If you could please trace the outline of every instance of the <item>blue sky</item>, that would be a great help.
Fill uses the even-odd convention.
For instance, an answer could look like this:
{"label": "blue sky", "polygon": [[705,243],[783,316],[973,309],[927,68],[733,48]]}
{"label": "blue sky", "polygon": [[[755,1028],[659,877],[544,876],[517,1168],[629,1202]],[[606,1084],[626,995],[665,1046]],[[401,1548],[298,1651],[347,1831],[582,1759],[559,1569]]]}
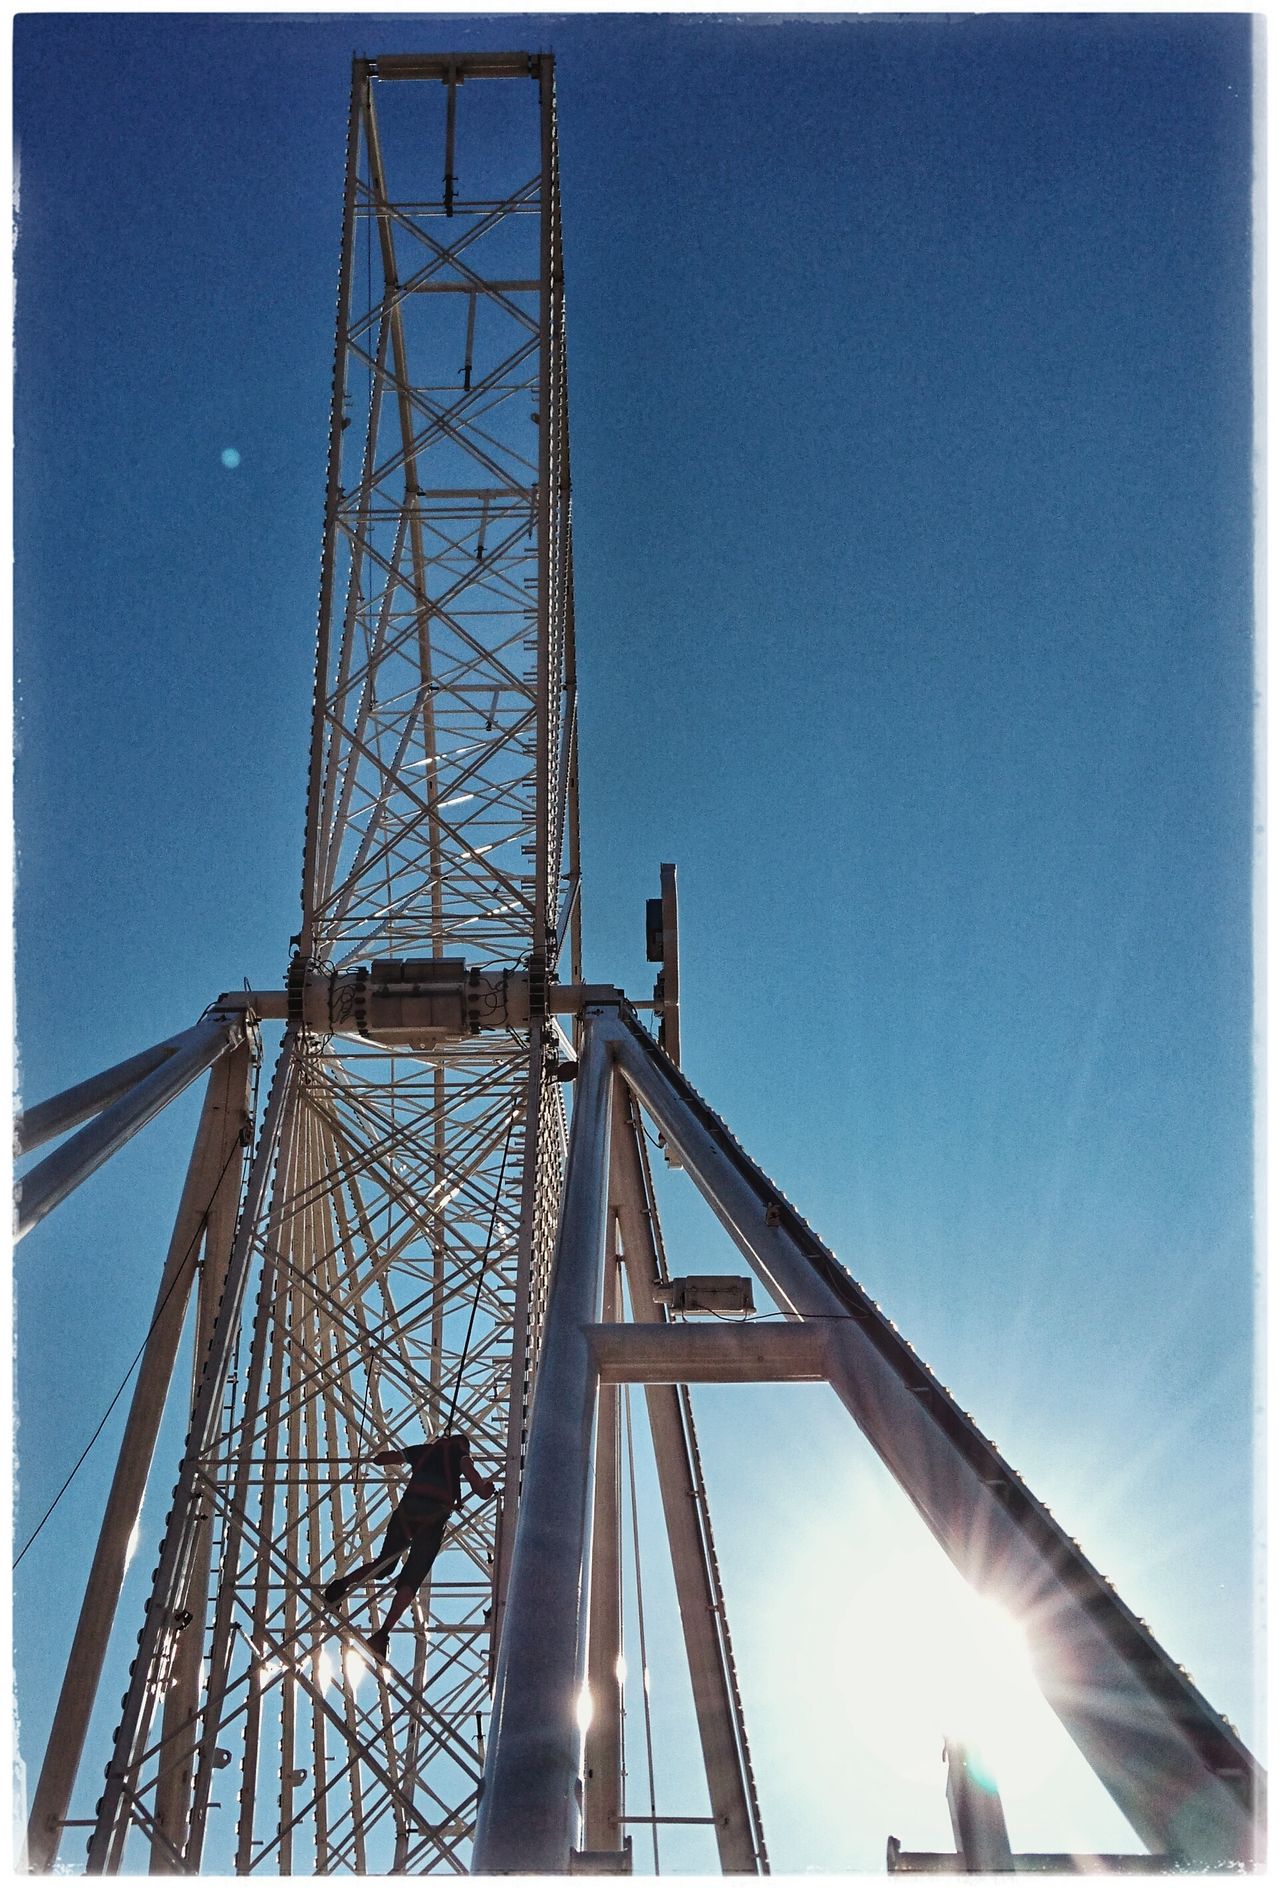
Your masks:
{"label": "blue sky", "polygon": [[[18,157],[16,587],[19,1024],[24,1091],[36,1099],[186,1024],[219,989],[281,976],[296,923],[347,88],[352,52],[524,44],[557,52],[568,289],[588,973],[646,994],[642,909],[666,857],[681,868],[685,1062],[693,1080],[1222,1710],[1254,1737],[1251,1022],[1252,596],[1249,21],[1160,15],[810,22],[613,16],[521,19],[28,16],[15,22]],[[905,1521],[833,1402],[753,1392],[755,1451],[742,1461],[743,1405],[706,1397],[706,1454],[776,1867],[876,1867],[890,1831],[910,1846],[947,1846],[940,1770],[897,1807],[830,1808],[850,1750],[872,1767],[854,1711],[817,1718],[803,1646],[779,1625],[826,1610],[832,1643],[876,1597]],[[140,1343],[195,1113],[190,1096],[17,1251],[20,1543],[57,1489]],[[15,1578],[23,1742],[38,1757],[117,1424]],[[1022,1814],[1027,1848],[1119,1842],[1062,1784]],[[673,1196],[673,1264],[716,1270],[714,1235]]]}

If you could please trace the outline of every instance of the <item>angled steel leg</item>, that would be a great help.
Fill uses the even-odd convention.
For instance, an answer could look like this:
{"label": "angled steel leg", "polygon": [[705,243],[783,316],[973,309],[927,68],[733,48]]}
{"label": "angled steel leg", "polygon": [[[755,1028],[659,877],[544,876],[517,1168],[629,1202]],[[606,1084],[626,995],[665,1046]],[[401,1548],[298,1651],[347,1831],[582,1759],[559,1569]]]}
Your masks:
{"label": "angled steel leg", "polygon": [[250,1060],[249,1044],[244,1043],[212,1075],[158,1293],[152,1326],[145,1348],[43,1766],[33,1800],[28,1839],[28,1863],[34,1872],[48,1871],[55,1860],[103,1664],[128,1557],[129,1541],[138,1520],[196,1267],[196,1252],[209,1210],[226,1186],[238,1193],[241,1166],[235,1155],[246,1118],[244,1100]]}
{"label": "angled steel leg", "polygon": [[279,1118],[293,1074],[293,1034],[286,1032],[258,1146],[250,1173],[225,1287],[194,1402],[191,1428],[173,1499],[171,1522],[161,1549],[113,1753],[88,1850],[87,1873],[103,1873],[117,1863],[127,1826],[126,1808],[129,1779],[148,1728],[155,1697],[156,1668],[163,1641],[171,1634],[179,1595],[184,1593],[191,1566],[192,1528],[200,1463],[213,1435],[239,1322],[242,1296],[254,1248],[258,1220],[273,1165]]}
{"label": "angled steel leg", "polygon": [[[18,1208],[16,1240],[26,1233],[205,1070],[245,1037],[243,1015],[214,1013],[172,1041],[171,1051],[68,1141],[43,1160],[17,1183],[15,1191]],[[67,1098],[95,1087],[92,1082],[31,1112],[44,1119],[45,1137],[61,1130],[48,1125]],[[123,1069],[148,1063],[151,1052],[129,1064],[122,1064],[101,1079],[114,1081]]]}
{"label": "angled steel leg", "polygon": [[1006,1605],[1024,1627],[1041,1691],[1147,1847],[1205,1865],[1248,1864],[1254,1855],[1265,1776],[1233,1730],[1209,1705],[899,1334],[652,1042],[630,1013],[607,1025],[620,1072],[680,1154],[695,1182],[781,1309],[795,1319],[821,1319],[829,1332],[827,1377],[948,1555],[974,1587]]}
{"label": "angled steel leg", "polygon": [[[163,1710],[162,1735],[168,1754],[156,1789],[155,1818],[158,1839],[152,1843],[151,1873],[173,1874],[173,1853],[185,1854],[191,1798],[212,1539],[212,1521],[207,1515],[197,1525],[192,1569],[179,1611],[190,1615],[190,1623],[179,1631]],[[194,1399],[226,1278],[242,1176],[238,1161],[225,1166],[208,1212],[203,1262],[200,1271],[190,1393]],[[216,1092],[228,1134],[248,1124],[250,1116],[249,1065],[247,1054],[239,1051],[217,1068],[211,1080],[211,1099]]]}
{"label": "angled steel leg", "polygon": [[184,1043],[188,1032],[181,1032],[21,1113],[15,1119],[15,1147],[17,1154],[24,1155],[90,1119],[165,1063]]}
{"label": "angled steel leg", "polygon": [[[743,1725],[726,1643],[720,1633],[722,1604],[700,1524],[695,1471],[681,1390],[673,1383],[647,1385],[645,1393],[721,1867],[727,1873],[757,1873],[764,1858]],[[622,1081],[615,1082],[611,1198],[621,1231],[633,1320],[646,1326],[662,1323],[665,1315],[654,1300],[654,1287],[660,1280],[657,1210],[639,1139],[641,1127],[634,1099]],[[618,1391],[602,1383],[601,1398]]]}

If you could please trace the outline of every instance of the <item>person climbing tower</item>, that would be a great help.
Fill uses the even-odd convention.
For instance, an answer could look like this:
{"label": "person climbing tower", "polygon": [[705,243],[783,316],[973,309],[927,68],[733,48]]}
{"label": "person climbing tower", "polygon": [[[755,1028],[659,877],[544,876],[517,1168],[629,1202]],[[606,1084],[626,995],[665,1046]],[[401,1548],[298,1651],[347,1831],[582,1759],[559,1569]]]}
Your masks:
{"label": "person climbing tower", "polygon": [[336,1578],[324,1588],[325,1603],[336,1608],[354,1584],[384,1576],[407,1551],[407,1558],[395,1584],[395,1594],[382,1627],[367,1636],[369,1645],[381,1661],[387,1659],[390,1633],[427,1577],[440,1550],[449,1517],[460,1501],[463,1475],[474,1491],[486,1499],[495,1493],[495,1482],[480,1475],[471,1460],[469,1439],[462,1433],[448,1433],[436,1439],[398,1449],[386,1449],[372,1456],[372,1463],[381,1466],[407,1464],[411,1471],[409,1485],[392,1514],[382,1546],[375,1558]]}

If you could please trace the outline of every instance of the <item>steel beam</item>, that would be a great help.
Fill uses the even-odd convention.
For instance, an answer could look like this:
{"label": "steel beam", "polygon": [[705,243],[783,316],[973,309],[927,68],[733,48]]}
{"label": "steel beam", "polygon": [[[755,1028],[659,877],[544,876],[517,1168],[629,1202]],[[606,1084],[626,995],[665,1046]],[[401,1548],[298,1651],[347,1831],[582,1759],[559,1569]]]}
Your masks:
{"label": "steel beam", "polygon": [[287,1091],[295,1080],[292,1032],[286,1031],[257,1149],[251,1167],[224,1291],[194,1402],[191,1427],[173,1496],[170,1522],[161,1548],[112,1756],[88,1849],[87,1874],[103,1873],[113,1866],[128,1825],[129,1779],[147,1731],[155,1699],[155,1665],[162,1640],[173,1631],[174,1612],[191,1568],[200,1466],[215,1432],[228,1369],[239,1328],[241,1302],[254,1249],[257,1224],[274,1164],[278,1126]]}
{"label": "steel beam", "polygon": [[[647,1382],[646,1403],[720,1865],[725,1873],[755,1873],[765,1868],[764,1846],[708,1516],[701,1509],[701,1482],[691,1410],[670,1382]],[[640,1338],[677,1336],[653,1296],[663,1270],[657,1208],[642,1148],[637,1108],[623,1081],[615,1082],[611,1197],[621,1233],[634,1331]]]}
{"label": "steel beam", "polygon": [[387,80],[447,80],[453,75],[460,79],[532,77],[537,71],[536,56],[522,52],[439,55],[421,54],[380,55],[368,63],[376,78]]}
{"label": "steel beam", "polygon": [[221,1056],[244,1039],[245,1026],[243,1016],[213,1014],[173,1039],[173,1051],[110,1106],[17,1182],[15,1190],[18,1212],[15,1240],[21,1238],[116,1151]]}
{"label": "steel beam", "polygon": [[537,707],[536,738],[533,945],[530,955],[531,1014],[536,1021],[543,1012],[553,910],[553,888],[560,862],[551,860],[550,849],[554,824],[552,799],[556,776],[556,733],[551,720],[551,689],[563,679],[553,675],[554,579],[556,569],[552,536],[560,496],[553,488],[557,417],[552,398],[555,343],[555,318],[563,287],[554,277],[556,225],[552,186],[553,166],[553,67],[549,60],[539,62],[541,171],[539,324],[542,344],[539,355],[537,513],[537,609],[538,621],[536,691]]}
{"label": "steel beam", "polygon": [[579,1841],[580,1734],[576,1715],[586,1669],[587,1590],[597,1376],[585,1327],[596,1319],[600,1300],[606,1215],[612,1061],[598,1011],[587,1017],[585,1047],[578,1077],[563,1199],[531,1416],[528,1450],[498,1662],[483,1790],[478,1812],[472,1868],[478,1874],[563,1874]]}
{"label": "steel beam", "polygon": [[362,100],[368,86],[367,63],[353,59],[347,134],[341,254],[338,294],[338,326],[335,344],[328,452],[325,511],[326,525],[322,558],[318,613],[316,680],[310,755],[299,946],[303,956],[310,956],[314,940],[316,898],[319,893],[320,857],[326,835],[319,819],[324,778],[326,690],[330,653],[337,539],[334,525],[342,499],[343,465],[343,433],[347,423],[344,407],[350,363],[347,330],[350,318]]}
{"label": "steel beam", "polygon": [[1001,1799],[993,1780],[985,1775],[974,1753],[949,1738],[944,1745],[947,1768],[947,1799],[954,1837],[964,1872],[985,1874],[1013,1872],[1015,1865]]}
{"label": "steel beam", "polygon": [[[1177,1858],[1168,1855],[1144,1853],[1089,1854],[1060,1852],[1018,1852],[1012,1856],[1013,1872],[1062,1876],[1104,1876],[1116,1874],[1167,1875],[1177,1872]],[[956,1876],[966,1872],[962,1856],[954,1852],[904,1850],[897,1838],[889,1838],[886,1873],[924,1873]]]}
{"label": "steel beam", "polygon": [[164,1063],[185,1041],[186,1032],[182,1032],[19,1114],[15,1120],[15,1153],[22,1156],[88,1120]]}
{"label": "steel beam", "polygon": [[[622,1647],[619,1464],[619,1389],[617,1384],[601,1384],[598,1398],[592,1532],[587,1683],[592,1713],[585,1735],[583,1788],[584,1850],[600,1852],[623,1848],[622,1809],[622,1718],[623,1690],[619,1666]],[[602,1311],[605,1320],[619,1317],[619,1261],[611,1256],[605,1266]]]}
{"label": "steel beam", "polygon": [[[212,1520],[206,1512],[196,1525],[191,1572],[178,1609],[192,1621],[177,1633],[169,1684],[164,1697],[161,1735],[165,1753],[156,1790],[154,1813],[156,1833],[150,1863],[151,1874],[172,1874],[174,1853],[185,1858],[189,1833],[205,1635],[204,1628],[211,1568]],[[207,1212],[203,1259],[199,1274],[189,1399],[193,1405],[227,1273],[242,1179],[241,1163],[224,1158]],[[229,1153],[249,1127],[251,1118],[250,1061],[246,1046],[223,1060],[211,1076],[210,1097],[219,1117],[220,1141]]]}
{"label": "steel beam", "polygon": [[251,1053],[246,1042],[211,1076],[153,1313],[71,1650],[30,1815],[27,1858],[32,1872],[46,1872],[54,1866],[129,1558],[129,1544],[138,1522],[194,1277],[196,1249],[224,1180],[238,1192],[239,1164],[234,1157],[245,1121],[244,1090]]}
{"label": "steel beam", "polygon": [[1004,1606],[1024,1629],[1042,1692],[1141,1839],[1153,1850],[1180,1855],[1190,1864],[1249,1863],[1254,1856],[1263,1774],[1231,1727],[1215,1713],[894,1328],[629,1015],[607,1025],[620,1071],[685,1162],[695,1182],[781,1309],[792,1316],[825,1321],[832,1385],[954,1563],[974,1587]]}
{"label": "steel beam", "polygon": [[516,1273],[513,1291],[512,1339],[503,1480],[504,1492],[495,1526],[493,1629],[494,1667],[505,1613],[522,1476],[535,1348],[531,1326],[532,1290],[536,1240],[535,1224],[540,1176],[539,1145],[545,1074],[541,1031],[534,1032],[530,1045],[525,1090],[525,1155],[522,1175]]}
{"label": "steel beam", "polygon": [[747,1322],[736,1324],[596,1324],[588,1331],[592,1350],[604,1384],[631,1382],[653,1384],[755,1382],[820,1382],[828,1379],[826,1333],[821,1327],[796,1322],[770,1326]]}

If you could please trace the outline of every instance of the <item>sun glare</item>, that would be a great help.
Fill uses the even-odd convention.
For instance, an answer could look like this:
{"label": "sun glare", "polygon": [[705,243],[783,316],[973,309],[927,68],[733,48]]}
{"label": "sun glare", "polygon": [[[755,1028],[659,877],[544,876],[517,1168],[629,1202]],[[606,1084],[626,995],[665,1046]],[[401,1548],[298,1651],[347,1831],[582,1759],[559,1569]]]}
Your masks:
{"label": "sun glare", "polygon": [[752,1592],[743,1638],[762,1695],[777,1702],[777,1727],[763,1755],[804,1799],[810,1829],[829,1830],[837,1854],[853,1854],[848,1844],[895,1833],[910,1847],[946,1851],[953,1841],[946,1801],[945,1740],[961,1745],[999,1791],[1015,1851],[1130,1851],[1137,1839],[1045,1699],[1034,1677],[1032,1623],[1020,1621],[1015,1600],[1003,1605],[974,1591],[879,1471],[857,1469],[846,1484],[823,1489],[821,1511],[805,1485],[782,1513],[778,1561]]}
{"label": "sun glare", "polygon": [[1028,1708],[1035,1712],[1041,1702],[1033,1680],[1027,1643],[1017,1623],[1001,1607],[957,1584],[939,1610],[938,1624],[942,1638],[937,1646],[939,1699],[945,1735],[980,1749],[994,1759],[997,1745],[1004,1743],[1010,1723],[1019,1725],[1017,1743],[1022,1742]]}
{"label": "sun glare", "polygon": [[1053,1721],[1034,1681],[1028,1648],[1017,1622],[1001,1608],[971,1591],[948,1564],[922,1544],[919,1549],[904,1548],[868,1571],[851,1613],[866,1627],[847,1650],[849,1699],[857,1702],[856,1718],[865,1720],[863,1707],[872,1706],[870,1718],[898,1749],[905,1769],[936,1783],[942,1738],[962,1742],[991,1768],[1001,1789],[1033,1787],[1056,1762]]}

